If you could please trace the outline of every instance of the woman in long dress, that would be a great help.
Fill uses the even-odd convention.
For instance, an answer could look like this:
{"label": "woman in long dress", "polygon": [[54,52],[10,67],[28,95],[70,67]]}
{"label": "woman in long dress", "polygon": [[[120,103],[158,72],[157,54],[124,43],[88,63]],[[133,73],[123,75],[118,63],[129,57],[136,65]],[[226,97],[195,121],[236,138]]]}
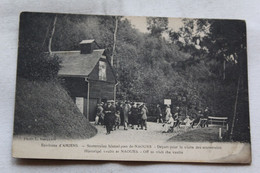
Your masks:
{"label": "woman in long dress", "polygon": [[141,128],[142,130],[144,126],[145,130],[147,130],[147,116],[148,110],[146,106],[144,105],[142,105],[141,108],[141,122],[142,120],[141,124]]}
{"label": "woman in long dress", "polygon": [[132,128],[133,130],[136,126],[136,130],[138,130],[138,126],[137,128],[139,117],[139,111],[136,105],[137,104],[133,104],[132,108],[131,106],[131,112],[132,124]]}
{"label": "woman in long dress", "polygon": [[127,128],[129,121],[128,122],[130,109],[131,108],[129,103],[127,102],[126,102],[123,107],[123,116],[124,126],[124,130],[127,130]]}
{"label": "woman in long dress", "polygon": [[166,113],[165,118],[166,123],[169,119],[171,114],[171,109],[169,105],[166,106],[165,115]]}

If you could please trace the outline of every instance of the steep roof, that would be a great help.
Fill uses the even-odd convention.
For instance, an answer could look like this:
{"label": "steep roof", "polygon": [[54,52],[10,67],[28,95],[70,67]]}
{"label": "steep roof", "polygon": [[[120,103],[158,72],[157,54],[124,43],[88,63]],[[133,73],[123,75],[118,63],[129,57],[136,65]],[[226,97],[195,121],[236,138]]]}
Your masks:
{"label": "steep roof", "polygon": [[104,49],[97,49],[99,50],[95,50],[90,54],[80,54],[80,51],[54,51],[53,54],[57,55],[61,60],[61,68],[58,73],[59,76],[78,76],[87,77],[92,71],[99,60],[102,56],[104,52]]}

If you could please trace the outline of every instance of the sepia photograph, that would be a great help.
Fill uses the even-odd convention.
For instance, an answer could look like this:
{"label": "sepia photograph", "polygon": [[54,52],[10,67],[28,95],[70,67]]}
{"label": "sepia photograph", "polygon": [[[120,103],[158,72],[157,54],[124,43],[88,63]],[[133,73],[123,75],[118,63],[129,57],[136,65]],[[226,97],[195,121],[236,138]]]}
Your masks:
{"label": "sepia photograph", "polygon": [[20,16],[14,120],[13,139],[13,157],[19,158],[102,160],[178,162],[227,163],[236,163],[251,164],[251,146],[249,112],[247,54],[247,37],[246,24],[245,20],[216,19],[116,16],[26,12],[22,12]]}

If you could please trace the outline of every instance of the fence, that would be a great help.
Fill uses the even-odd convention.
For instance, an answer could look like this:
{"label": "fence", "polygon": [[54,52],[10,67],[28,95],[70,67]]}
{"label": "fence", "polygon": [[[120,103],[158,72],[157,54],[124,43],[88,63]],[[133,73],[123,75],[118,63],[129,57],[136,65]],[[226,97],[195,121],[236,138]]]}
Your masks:
{"label": "fence", "polygon": [[227,124],[228,118],[229,117],[216,117],[210,116],[208,118],[208,122],[211,124],[215,123],[214,124],[216,123],[219,124],[221,123],[223,126]]}

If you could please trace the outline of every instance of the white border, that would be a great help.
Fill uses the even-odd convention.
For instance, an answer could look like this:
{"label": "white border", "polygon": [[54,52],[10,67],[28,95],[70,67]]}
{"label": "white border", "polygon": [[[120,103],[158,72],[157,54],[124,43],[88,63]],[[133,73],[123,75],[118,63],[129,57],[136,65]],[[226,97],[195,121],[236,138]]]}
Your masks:
{"label": "white border", "polygon": [[[1,172],[26,172],[30,171],[47,172],[53,171],[58,172],[130,172],[166,172],[181,171],[185,172],[189,171],[196,172],[243,172],[247,171],[258,172],[260,168],[260,152],[259,148],[260,144],[260,119],[257,111],[260,106],[260,94],[259,90],[260,86],[259,78],[260,74],[260,58],[257,57],[260,55],[260,9],[260,1],[256,0],[217,0],[219,1],[211,0],[147,0],[81,0],[77,1],[69,0],[58,0],[54,1],[48,0],[24,0],[18,1],[2,0],[0,3],[0,82],[0,114],[1,118],[0,133],[0,166]],[[245,19],[247,23],[248,37],[249,84],[250,100],[250,112],[253,161],[251,166],[228,166],[185,164],[161,164],[109,162],[70,161],[25,161],[21,162],[11,158],[11,149],[14,105],[16,66],[19,14],[23,11],[48,12],[94,14],[103,14],[133,16],[158,16],[179,17],[202,18],[222,18]]]}

